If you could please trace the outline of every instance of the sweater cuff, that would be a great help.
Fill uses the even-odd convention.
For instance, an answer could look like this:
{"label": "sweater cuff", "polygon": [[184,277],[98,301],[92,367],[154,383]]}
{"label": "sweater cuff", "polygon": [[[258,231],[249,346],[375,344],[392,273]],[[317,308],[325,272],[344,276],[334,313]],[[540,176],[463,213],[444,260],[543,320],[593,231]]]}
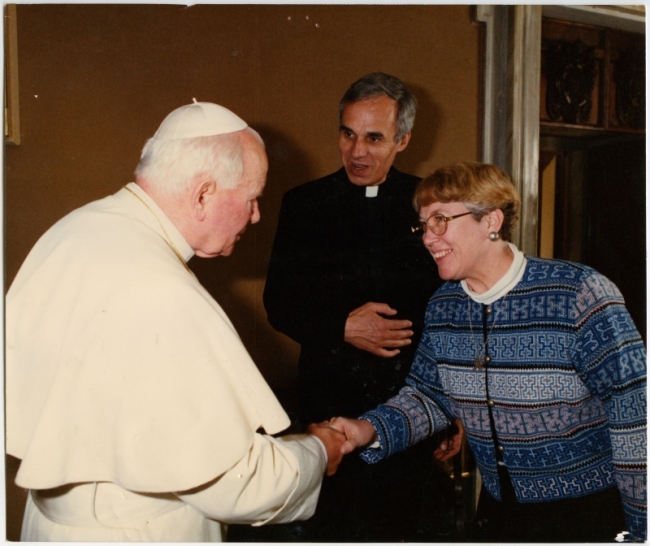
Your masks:
{"label": "sweater cuff", "polygon": [[385,443],[381,434],[379,424],[373,417],[367,415],[363,415],[358,418],[370,422],[373,426],[379,438],[379,440],[364,448],[359,454],[360,458],[365,462],[369,464],[374,464],[384,459],[387,455],[385,448],[384,449]]}

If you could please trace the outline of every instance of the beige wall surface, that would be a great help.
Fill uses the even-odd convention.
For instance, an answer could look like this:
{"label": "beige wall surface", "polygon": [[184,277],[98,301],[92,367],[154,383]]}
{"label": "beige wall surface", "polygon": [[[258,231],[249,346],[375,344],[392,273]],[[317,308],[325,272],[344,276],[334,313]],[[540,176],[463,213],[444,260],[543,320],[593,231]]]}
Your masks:
{"label": "beige wall surface", "polygon": [[337,104],[348,85],[365,73],[381,70],[401,77],[418,97],[420,107],[410,147],[398,157],[397,167],[424,176],[442,163],[479,157],[479,27],[471,21],[470,6],[195,5],[191,7],[167,5],[17,5],[21,145],[5,147],[5,259],[7,288],[32,245],[53,223],[76,207],[114,192],[131,180],[142,146],[168,112],[193,100],[217,102],[233,110],[260,132],[266,142],[270,161],[268,184],[261,201],[262,221],[248,230],[232,257],[190,261],[194,270],[231,317],[260,369],[275,387],[290,386],[295,379],[296,345],[267,325],[261,297],[282,194],[290,188],[340,168],[337,146]]}

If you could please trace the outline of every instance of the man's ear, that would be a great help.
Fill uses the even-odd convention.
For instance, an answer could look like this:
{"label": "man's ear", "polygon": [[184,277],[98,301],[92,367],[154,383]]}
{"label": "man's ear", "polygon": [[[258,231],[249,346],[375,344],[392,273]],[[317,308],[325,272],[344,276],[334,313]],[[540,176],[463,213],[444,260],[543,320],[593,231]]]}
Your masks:
{"label": "man's ear", "polygon": [[397,151],[400,152],[404,150],[407,146],[410,140],[411,136],[411,132],[408,132],[408,133],[404,135],[398,144],[398,148]]}
{"label": "man's ear", "polygon": [[201,221],[205,218],[208,203],[216,196],[216,191],[217,189],[215,181],[211,180],[199,180],[194,186],[191,195],[191,205],[192,211],[196,218]]}

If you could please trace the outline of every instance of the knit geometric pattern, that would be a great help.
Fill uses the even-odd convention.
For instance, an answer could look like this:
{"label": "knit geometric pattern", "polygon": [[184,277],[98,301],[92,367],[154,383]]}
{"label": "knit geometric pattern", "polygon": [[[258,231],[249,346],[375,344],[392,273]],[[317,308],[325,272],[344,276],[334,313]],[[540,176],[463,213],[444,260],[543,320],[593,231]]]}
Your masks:
{"label": "knit geometric pattern", "polygon": [[487,352],[492,358],[483,371],[474,369],[474,357],[483,354],[483,305],[470,300],[458,282],[446,282],[432,297],[427,308],[424,332],[405,387],[398,395],[362,416],[374,425],[380,438],[380,449],[366,449],[361,457],[372,463],[401,450],[447,426],[451,419],[460,418],[486,488],[497,500],[501,498],[495,451],[500,448],[519,502],[540,502],[581,496],[617,486],[621,492],[629,530],[635,538],[646,538],[646,350],[617,288],[611,281],[587,266],[561,261],[527,257],[526,274],[507,295],[494,302],[487,323]]}

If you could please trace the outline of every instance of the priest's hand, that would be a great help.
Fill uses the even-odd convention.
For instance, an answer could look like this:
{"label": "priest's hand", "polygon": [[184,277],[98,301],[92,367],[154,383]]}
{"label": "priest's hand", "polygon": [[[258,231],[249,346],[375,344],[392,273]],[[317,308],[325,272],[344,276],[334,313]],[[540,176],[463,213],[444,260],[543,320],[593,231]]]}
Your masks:
{"label": "priest's hand", "polygon": [[434,457],[440,461],[445,461],[453,457],[460,451],[464,436],[464,428],[461,419],[455,419],[455,427],[451,425],[448,430],[447,438],[443,440],[436,450],[434,450]]}
{"label": "priest's hand", "polygon": [[330,427],[328,422],[325,421],[317,424],[313,423],[308,426],[306,432],[315,436],[321,440],[325,446],[327,452],[328,460],[326,475],[331,476],[335,473],[344,455],[343,446],[346,441],[345,435],[340,431]]}
{"label": "priest's hand", "polygon": [[379,439],[375,429],[369,421],[362,419],[352,419],[341,417],[335,417],[329,421],[329,426],[338,430],[345,434],[347,440],[342,447],[343,454],[347,454],[358,448],[366,446]]}
{"label": "priest's hand", "polygon": [[385,303],[369,302],[349,313],[346,321],[344,333],[344,340],[358,348],[384,358],[393,357],[399,353],[399,347],[410,345],[413,332],[410,328],[413,324],[407,320],[388,319],[383,316],[393,316],[398,312]]}

